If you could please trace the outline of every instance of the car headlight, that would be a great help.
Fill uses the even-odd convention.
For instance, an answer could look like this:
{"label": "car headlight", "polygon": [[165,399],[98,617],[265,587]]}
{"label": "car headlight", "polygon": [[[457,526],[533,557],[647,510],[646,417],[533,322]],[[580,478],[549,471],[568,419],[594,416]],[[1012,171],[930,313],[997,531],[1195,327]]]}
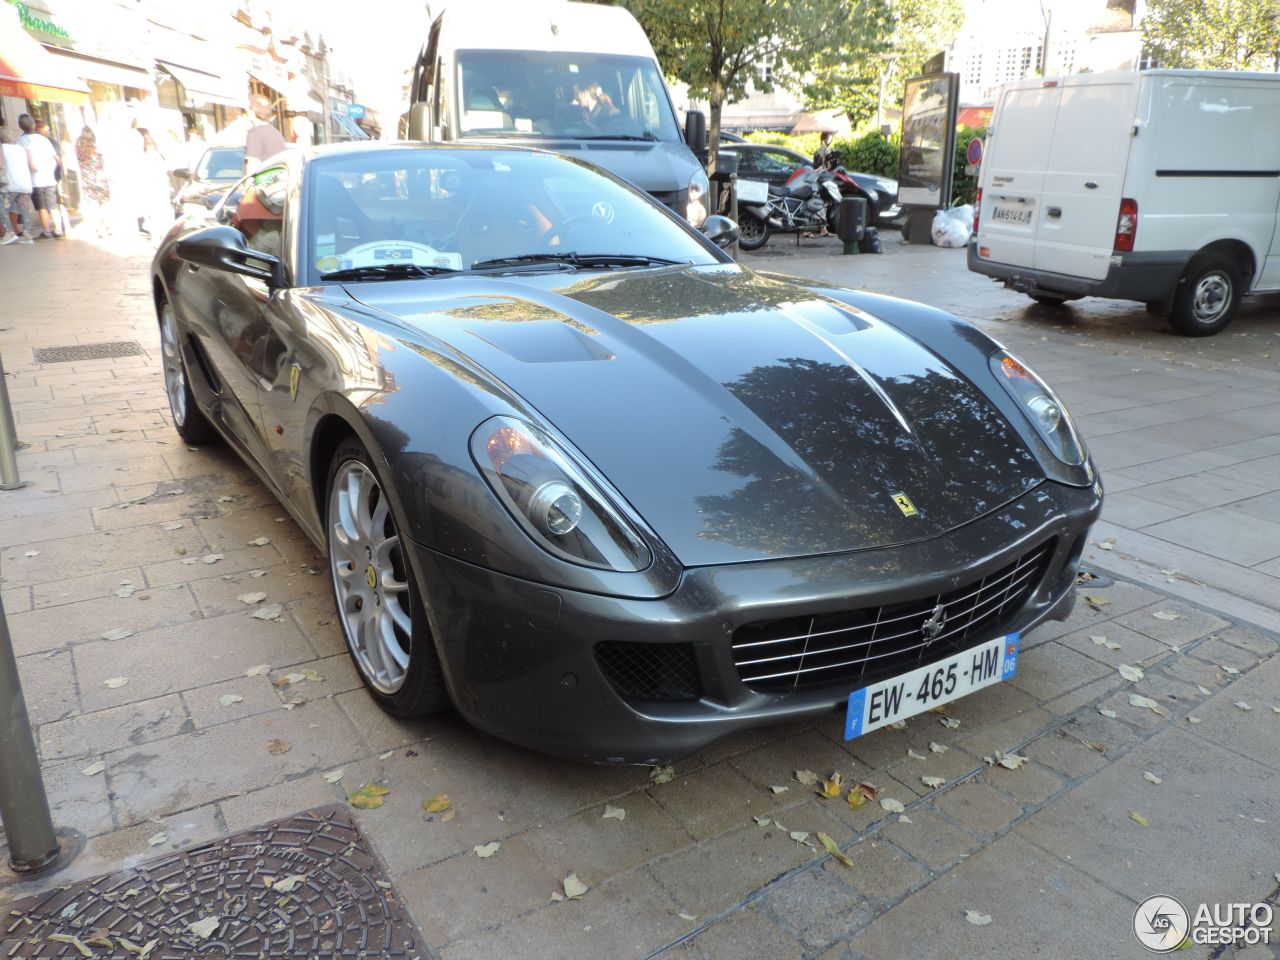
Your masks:
{"label": "car headlight", "polygon": [[688,184],[688,200],[685,218],[694,228],[701,228],[707,216],[707,209],[706,205],[709,193],[709,181],[705,172],[700,167],[691,177]]}
{"label": "car headlight", "polygon": [[645,569],[651,562],[650,550],[615,505],[619,498],[606,492],[606,487],[547,434],[530,423],[500,415],[483,422],[471,436],[471,454],[484,477],[527,534],[548,552],[572,563],[630,573]]}
{"label": "car headlight", "polygon": [[1001,350],[990,356],[990,366],[996,378],[1021,406],[1037,431],[1058,458],[1068,465],[1078,465],[1084,462],[1085,456],[1084,446],[1066,408],[1049,387],[1023,362],[1008,352]]}

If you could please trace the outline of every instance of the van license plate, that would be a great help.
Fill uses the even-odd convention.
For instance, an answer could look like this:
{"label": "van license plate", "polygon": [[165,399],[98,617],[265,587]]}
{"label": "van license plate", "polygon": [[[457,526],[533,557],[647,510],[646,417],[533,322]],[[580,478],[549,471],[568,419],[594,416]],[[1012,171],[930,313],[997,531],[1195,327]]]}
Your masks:
{"label": "van license plate", "polygon": [[845,740],[852,739],[871,731],[952,701],[982,688],[1010,678],[1015,674],[1020,634],[1014,632],[958,653],[946,659],[855,691],[849,695],[846,714]]}
{"label": "van license plate", "polygon": [[1021,225],[1030,225],[1032,218],[1032,207],[1006,207],[995,205],[991,216],[993,221]]}

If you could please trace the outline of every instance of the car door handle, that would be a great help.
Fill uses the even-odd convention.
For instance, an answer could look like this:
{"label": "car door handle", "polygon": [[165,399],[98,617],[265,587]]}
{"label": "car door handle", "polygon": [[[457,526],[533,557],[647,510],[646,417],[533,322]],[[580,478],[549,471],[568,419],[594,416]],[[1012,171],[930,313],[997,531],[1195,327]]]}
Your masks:
{"label": "car door handle", "polygon": [[1084,183],[1085,188],[1090,189],[1097,189],[1098,185],[1096,182],[1088,181]]}
{"label": "car door handle", "polygon": [[1049,217],[1058,218],[1062,216],[1062,209],[1059,207],[1047,207],[1046,212]]}

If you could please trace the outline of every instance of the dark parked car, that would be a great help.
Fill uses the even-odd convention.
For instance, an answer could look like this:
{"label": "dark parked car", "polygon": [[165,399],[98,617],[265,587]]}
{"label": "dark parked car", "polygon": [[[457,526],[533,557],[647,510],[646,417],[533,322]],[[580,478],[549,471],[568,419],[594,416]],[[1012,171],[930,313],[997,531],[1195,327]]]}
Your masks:
{"label": "dark parked car", "polygon": [[[721,154],[731,153],[737,156],[737,175],[744,179],[761,180],[780,186],[784,184],[800,169],[812,169],[812,159],[788,148],[762,144],[721,142],[720,149]],[[862,196],[868,200],[868,224],[876,226],[884,226],[900,220],[905,213],[898,202],[898,183],[894,180],[870,174],[842,170],[839,179],[843,196]]]}
{"label": "dark parked car", "polygon": [[245,147],[215,146],[205,150],[194,169],[180,169],[174,171],[174,177],[183,182],[175,194],[173,204],[178,216],[194,214],[198,216],[207,217],[229,189],[244,175]]}
{"label": "dark parked car", "polygon": [[941,311],[897,299],[755,273],[718,248],[734,241],[735,225],[713,215],[700,234],[650,197],[580,159],[506,146],[349,144],[287,153],[236,183],[205,228],[179,220],[155,253],[153,284],[170,410],[179,435],[192,444],[221,436],[258,474],[327,557],[342,630],[370,696],[397,717],[454,707],[476,727],[542,750],[598,761],[652,763],[685,755],[734,730],[843,709],[851,737],[1011,676],[1022,632],[1071,612],[1079,558],[1101,506],[1101,483],[1065,409],[1037,376],[979,330]]}

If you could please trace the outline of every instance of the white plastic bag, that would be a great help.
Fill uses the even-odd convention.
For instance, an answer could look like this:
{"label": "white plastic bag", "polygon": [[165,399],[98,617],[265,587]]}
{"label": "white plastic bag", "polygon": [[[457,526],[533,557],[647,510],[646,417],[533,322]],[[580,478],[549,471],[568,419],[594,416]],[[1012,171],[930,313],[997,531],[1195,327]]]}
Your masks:
{"label": "white plastic bag", "polygon": [[973,210],[971,205],[962,206],[938,211],[932,224],[931,232],[933,243],[938,246],[946,248],[962,248],[966,246],[971,236]]}

